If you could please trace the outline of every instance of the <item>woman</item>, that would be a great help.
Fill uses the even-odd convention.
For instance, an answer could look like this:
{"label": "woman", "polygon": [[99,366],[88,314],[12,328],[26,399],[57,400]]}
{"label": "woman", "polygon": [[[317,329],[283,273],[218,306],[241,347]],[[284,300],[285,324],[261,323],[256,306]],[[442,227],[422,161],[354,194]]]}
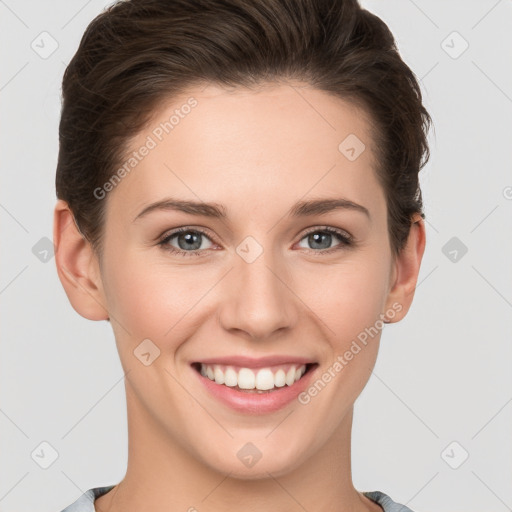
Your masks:
{"label": "woman", "polygon": [[91,22],[64,76],[54,231],[58,274],[73,308],[86,319],[110,320],[125,375],[129,440],[127,473],[121,483],[91,489],[65,511],[222,511],[242,506],[253,511],[408,511],[381,491],[358,492],[352,484],[350,450],[353,404],[368,381],[376,359],[383,324],[401,321],[411,305],[425,245],[425,231],[418,172],[428,159],[427,131],[430,124],[414,74],[400,58],[386,24],[351,0],[126,0],[114,5]]}

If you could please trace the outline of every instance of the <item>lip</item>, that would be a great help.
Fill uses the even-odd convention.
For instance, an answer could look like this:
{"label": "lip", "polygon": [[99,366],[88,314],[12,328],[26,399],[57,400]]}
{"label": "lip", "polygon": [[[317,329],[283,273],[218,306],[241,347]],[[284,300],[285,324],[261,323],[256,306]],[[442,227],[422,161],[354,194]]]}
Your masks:
{"label": "lip", "polygon": [[245,356],[229,356],[206,359],[202,359],[194,363],[195,364],[204,363],[202,364],[212,365],[216,364],[221,365],[254,369],[286,364],[294,364],[298,365],[315,364],[314,360],[302,357],[286,355],[273,355],[256,358]]}
{"label": "lip", "polygon": [[307,372],[291,386],[286,386],[263,393],[239,391],[227,386],[218,384],[208,378],[201,375],[197,368],[198,363],[191,365],[192,370],[208,393],[217,403],[221,403],[233,410],[240,413],[252,415],[259,415],[272,413],[284,408],[295,400],[299,394],[308,387],[319,365],[303,358],[273,356],[256,359],[244,357],[233,357],[204,360],[200,363],[209,364],[222,364],[252,368],[258,368],[280,364],[290,363],[307,365]]}

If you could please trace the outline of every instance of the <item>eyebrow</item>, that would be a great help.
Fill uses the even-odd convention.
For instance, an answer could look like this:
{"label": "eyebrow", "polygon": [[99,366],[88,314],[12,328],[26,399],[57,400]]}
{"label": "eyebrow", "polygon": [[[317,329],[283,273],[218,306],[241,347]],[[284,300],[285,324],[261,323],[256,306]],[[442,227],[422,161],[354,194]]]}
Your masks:
{"label": "eyebrow", "polygon": [[[170,198],[166,198],[150,204],[146,207],[136,216],[132,222],[156,210],[171,211],[178,211],[194,215],[220,219],[224,221],[227,217],[226,209],[223,205],[216,203],[197,202]],[[289,210],[288,215],[292,217],[300,217],[311,216],[328,213],[337,210],[350,210],[364,213],[369,219],[371,218],[369,210],[363,206],[347,199],[339,198],[330,198],[305,201],[299,201]]]}

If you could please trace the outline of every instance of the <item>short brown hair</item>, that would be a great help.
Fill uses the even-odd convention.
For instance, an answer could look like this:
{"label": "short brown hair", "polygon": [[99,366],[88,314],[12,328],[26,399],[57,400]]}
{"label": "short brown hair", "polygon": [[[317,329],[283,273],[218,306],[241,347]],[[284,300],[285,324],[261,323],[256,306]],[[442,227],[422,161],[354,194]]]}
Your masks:
{"label": "short brown hair", "polygon": [[413,72],[400,57],[392,34],[382,20],[364,9],[354,0],[126,0],[118,2],[96,17],[87,27],[77,51],[64,73],[62,88],[63,99],[59,132],[60,143],[56,179],[57,197],[68,203],[80,232],[101,255],[105,201],[96,198],[93,191],[104,184],[123,161],[129,142],[145,125],[161,102],[186,91],[188,87],[203,83],[252,87],[265,82],[298,80],[358,105],[371,115],[378,178],[386,194],[390,245],[395,255],[401,250],[409,234],[412,213],[418,212],[424,217],[418,174],[429,158],[427,133],[432,121],[422,102],[420,87]]}

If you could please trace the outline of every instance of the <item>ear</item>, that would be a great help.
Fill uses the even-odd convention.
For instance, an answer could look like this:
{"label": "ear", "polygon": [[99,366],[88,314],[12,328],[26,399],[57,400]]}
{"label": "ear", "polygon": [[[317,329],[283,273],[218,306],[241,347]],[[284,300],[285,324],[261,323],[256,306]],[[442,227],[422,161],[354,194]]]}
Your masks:
{"label": "ear", "polygon": [[397,256],[393,263],[392,281],[386,303],[386,311],[394,311],[393,318],[388,314],[386,323],[392,323],[397,322],[405,317],[412,303],[416,286],[418,276],[426,242],[425,225],[421,215],[417,213],[412,217],[410,231],[406,244]]}
{"label": "ear", "polygon": [[58,275],[68,298],[75,311],[85,318],[92,320],[107,320],[108,316],[99,267],[99,263],[90,243],[83,237],[76,225],[74,217],[67,203],[62,200],[58,200],[54,212],[53,240],[55,247],[55,259]]}

